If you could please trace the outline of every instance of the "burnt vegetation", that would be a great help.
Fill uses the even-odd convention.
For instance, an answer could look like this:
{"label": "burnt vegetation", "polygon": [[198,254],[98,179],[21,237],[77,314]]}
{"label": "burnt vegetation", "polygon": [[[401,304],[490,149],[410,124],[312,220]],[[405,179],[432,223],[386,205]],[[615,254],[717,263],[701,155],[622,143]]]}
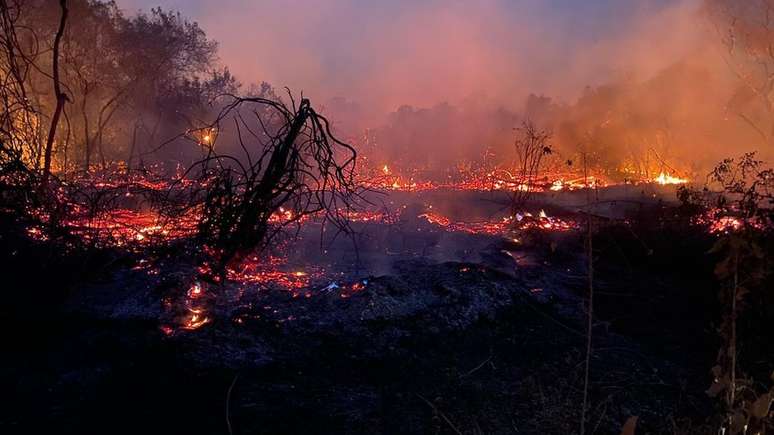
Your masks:
{"label": "burnt vegetation", "polygon": [[[96,0],[0,0],[0,290],[0,326],[9,356],[0,361],[0,380],[19,396],[0,411],[0,431],[244,433],[580,433],[764,434],[774,432],[774,172],[762,156],[773,141],[772,76],[774,34],[769,25],[771,4],[706,0],[704,9],[737,79],[727,108],[688,108],[684,103],[700,94],[691,65],[676,65],[643,82],[623,81],[586,89],[572,105],[530,94],[522,112],[438,105],[428,110],[402,106],[381,126],[355,135],[340,129],[324,107],[299,93],[276,91],[269,83],[242,85],[219,60],[217,46],[196,23],[163,8],[127,15],[116,2]],[[698,131],[722,145],[739,140],[763,151],[725,157],[706,174],[685,161]],[[717,119],[731,115],[743,129],[720,132]]]}
{"label": "burnt vegetation", "polygon": [[[198,225],[198,238],[216,253],[216,272],[222,274],[228,266],[237,267],[245,257],[263,248],[274,240],[277,232],[310,216],[322,213],[324,229],[327,223],[340,231],[349,232],[348,222],[344,214],[354,208],[360,195],[355,180],[355,149],[335,137],[328,120],[316,112],[308,99],[302,98],[297,105],[290,94],[290,107],[279,101],[262,98],[236,98],[223,109],[214,126],[206,130],[216,130],[221,123],[233,120],[239,145],[244,154],[238,157],[217,153],[214,139],[208,139],[203,145],[208,148],[207,156],[192,166],[190,170],[197,170],[206,189],[202,194],[201,207],[203,216]],[[276,215],[281,222],[273,227],[270,221]],[[186,204],[189,208],[198,204]]]}

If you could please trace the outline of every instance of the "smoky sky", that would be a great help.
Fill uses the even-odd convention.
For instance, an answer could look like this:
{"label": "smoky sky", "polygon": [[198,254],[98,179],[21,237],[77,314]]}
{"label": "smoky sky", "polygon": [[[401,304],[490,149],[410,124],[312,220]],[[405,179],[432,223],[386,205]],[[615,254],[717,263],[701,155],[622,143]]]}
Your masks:
{"label": "smoky sky", "polygon": [[645,78],[681,58],[701,49],[704,31],[696,0],[490,0],[475,1],[445,0],[277,0],[263,1],[240,0],[118,0],[126,13],[157,6],[176,10],[201,25],[208,35],[219,43],[220,58],[244,84],[266,81],[277,87],[287,86],[320,102],[341,96],[356,102],[371,115],[391,111],[404,104],[427,107],[440,102],[489,101],[516,108],[528,93],[544,94],[568,101],[578,96],[586,86],[594,86],[622,76]]}

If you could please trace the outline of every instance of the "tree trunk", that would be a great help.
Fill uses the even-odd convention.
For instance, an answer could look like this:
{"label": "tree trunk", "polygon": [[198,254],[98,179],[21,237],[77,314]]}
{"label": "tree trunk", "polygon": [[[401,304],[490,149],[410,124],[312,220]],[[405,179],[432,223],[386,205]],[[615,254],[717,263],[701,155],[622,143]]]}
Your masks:
{"label": "tree trunk", "polygon": [[133,158],[135,153],[138,126],[136,122],[135,122],[133,130],[129,154],[127,161],[127,170],[130,171],[132,167]]}
{"label": "tree trunk", "polygon": [[61,16],[58,30],[55,37],[53,49],[53,74],[54,90],[56,98],[56,106],[52,118],[45,149],[43,176],[41,185],[45,188],[47,186],[50,175],[53,144],[56,133],[58,123],[66,101],[68,97],[62,92],[60,83],[59,66],[60,43],[64,33],[68,14],[67,0],[60,0]]}

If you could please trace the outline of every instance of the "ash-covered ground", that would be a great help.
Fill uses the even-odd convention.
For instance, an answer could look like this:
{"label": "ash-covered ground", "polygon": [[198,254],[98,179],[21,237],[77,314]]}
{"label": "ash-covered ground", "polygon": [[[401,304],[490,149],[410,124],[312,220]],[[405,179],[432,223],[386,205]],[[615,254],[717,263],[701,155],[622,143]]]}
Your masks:
{"label": "ash-covered ground", "polygon": [[[320,235],[320,226],[306,225],[295,242],[283,244],[282,271],[304,277],[287,288],[267,281],[206,284],[195,302],[202,325],[185,329],[186,303],[197,264],[173,247],[148,258],[101,253],[40,264],[57,256],[21,237],[5,236],[9,248],[2,259],[8,294],[20,293],[13,315],[3,315],[4,356],[0,361],[0,378],[6,387],[0,418],[1,433],[574,433],[580,420],[586,338],[587,268],[584,210],[594,214],[595,309],[589,419],[595,434],[617,433],[628,416],[639,416],[639,433],[664,433],[682,418],[700,419],[712,412],[711,403],[704,394],[717,347],[712,329],[714,294],[711,259],[705,255],[713,238],[701,230],[668,223],[674,211],[674,189],[648,186],[618,186],[598,191],[590,200],[584,192],[540,194],[524,210],[537,218],[541,210],[555,223],[568,222],[568,228],[526,227],[518,231],[493,232],[460,223],[500,222],[508,213],[505,194],[441,191],[373,195],[373,208],[395,216],[388,220],[354,222],[355,237]],[[87,264],[100,264],[100,274],[77,274]],[[60,282],[67,291],[54,298],[50,287]],[[449,222],[435,222],[428,213],[446,217]]]}

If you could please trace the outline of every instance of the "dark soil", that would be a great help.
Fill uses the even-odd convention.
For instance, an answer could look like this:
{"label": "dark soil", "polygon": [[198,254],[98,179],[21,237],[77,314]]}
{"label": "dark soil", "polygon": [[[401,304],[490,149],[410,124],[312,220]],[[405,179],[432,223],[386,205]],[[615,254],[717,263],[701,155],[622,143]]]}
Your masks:
{"label": "dark soil", "polygon": [[[159,281],[149,281],[142,272],[130,271],[131,260],[110,252],[90,252],[88,256],[51,254],[48,246],[30,243],[7,222],[2,267],[6,303],[1,325],[3,348],[0,369],[4,398],[0,413],[0,433],[413,433],[506,433],[567,434],[577,432],[582,396],[585,335],[583,298],[587,288],[583,237],[573,232],[558,237],[527,233],[520,247],[494,237],[470,236],[461,242],[478,251],[475,261],[441,260],[426,251],[443,237],[437,229],[424,229],[410,241],[423,251],[405,255],[369,278],[366,288],[346,299],[334,292],[319,292],[308,298],[293,298],[283,291],[266,291],[255,297],[255,308],[237,324],[233,307],[214,305],[215,320],[201,329],[166,335],[160,331],[161,299],[166,289],[186,285],[177,274],[185,260],[172,258],[162,263]],[[589,424],[599,434],[617,434],[628,416],[639,416],[638,433],[671,433],[673,423],[685,417],[701,423],[714,412],[712,402],[704,395],[717,347],[712,323],[717,313],[711,258],[706,253],[712,240],[702,233],[608,226],[595,236],[596,291],[597,299]],[[514,268],[505,250],[530,252],[530,265]]]}

